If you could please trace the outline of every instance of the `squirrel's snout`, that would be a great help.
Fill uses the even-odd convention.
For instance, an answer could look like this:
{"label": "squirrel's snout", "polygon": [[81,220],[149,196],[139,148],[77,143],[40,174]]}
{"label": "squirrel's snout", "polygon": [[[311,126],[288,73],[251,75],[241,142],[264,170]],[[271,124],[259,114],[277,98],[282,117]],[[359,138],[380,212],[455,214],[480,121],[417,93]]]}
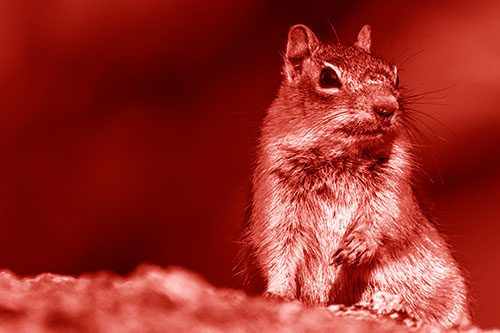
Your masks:
{"label": "squirrel's snout", "polygon": [[383,117],[388,117],[392,115],[399,108],[399,104],[396,99],[396,98],[392,96],[390,97],[382,100],[378,100],[373,106],[373,111],[379,115]]}
{"label": "squirrel's snout", "polygon": [[389,117],[399,108],[399,104],[394,97],[394,100],[390,99],[382,101],[380,101],[374,105],[373,106],[373,111],[379,115],[383,117]]}
{"label": "squirrel's snout", "polygon": [[381,116],[385,117],[389,117],[390,116],[394,113],[397,108],[391,105],[377,105],[373,107],[374,111]]}

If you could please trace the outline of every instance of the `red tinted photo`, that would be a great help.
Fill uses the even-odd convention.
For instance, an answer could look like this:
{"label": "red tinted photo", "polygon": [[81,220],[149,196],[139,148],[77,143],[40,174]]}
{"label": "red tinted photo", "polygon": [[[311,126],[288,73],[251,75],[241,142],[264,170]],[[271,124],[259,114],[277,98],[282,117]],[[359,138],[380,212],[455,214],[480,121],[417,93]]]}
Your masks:
{"label": "red tinted photo", "polygon": [[[0,3],[0,252],[0,330],[16,332],[194,331],[334,330],[355,326],[358,331],[434,326],[461,329],[498,327],[499,272],[500,125],[498,87],[500,76],[500,3],[465,0],[440,2],[388,1],[211,1],[8,1]],[[354,316],[365,320],[352,325]]]}

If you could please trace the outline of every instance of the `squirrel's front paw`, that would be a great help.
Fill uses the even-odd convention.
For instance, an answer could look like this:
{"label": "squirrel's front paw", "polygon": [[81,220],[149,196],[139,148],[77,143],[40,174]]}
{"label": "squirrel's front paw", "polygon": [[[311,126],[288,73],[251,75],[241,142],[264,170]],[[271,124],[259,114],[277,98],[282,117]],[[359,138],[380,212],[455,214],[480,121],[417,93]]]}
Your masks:
{"label": "squirrel's front paw", "polygon": [[374,241],[366,237],[363,237],[362,233],[354,232],[342,240],[337,251],[332,256],[330,262],[331,265],[338,265],[342,264],[357,265],[369,263],[373,258],[377,245]]}

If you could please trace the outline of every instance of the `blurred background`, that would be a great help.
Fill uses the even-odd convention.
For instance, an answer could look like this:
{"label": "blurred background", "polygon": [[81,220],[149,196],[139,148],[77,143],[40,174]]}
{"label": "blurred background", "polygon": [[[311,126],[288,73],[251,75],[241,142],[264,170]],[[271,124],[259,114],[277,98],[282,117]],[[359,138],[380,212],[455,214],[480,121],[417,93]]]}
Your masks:
{"label": "blurred background", "polygon": [[218,286],[242,287],[233,269],[239,228],[245,218],[254,150],[260,123],[280,83],[281,58],[289,25],[307,23],[324,41],[336,41],[329,21],[334,25],[342,43],[352,44],[361,26],[369,22],[373,29],[373,52],[399,63],[401,84],[419,93],[430,92],[414,106],[423,112],[420,126],[430,145],[421,150],[423,185],[434,205],[435,215],[467,273],[475,300],[474,307],[477,322],[484,327],[500,326],[498,312],[500,259],[500,167],[500,94],[500,1],[339,1],[189,0],[185,1],[79,0],[26,1],[8,0],[0,2],[0,266],[24,275],[48,271],[67,275],[104,269],[126,274],[143,261],[161,265],[181,265],[196,271]]}

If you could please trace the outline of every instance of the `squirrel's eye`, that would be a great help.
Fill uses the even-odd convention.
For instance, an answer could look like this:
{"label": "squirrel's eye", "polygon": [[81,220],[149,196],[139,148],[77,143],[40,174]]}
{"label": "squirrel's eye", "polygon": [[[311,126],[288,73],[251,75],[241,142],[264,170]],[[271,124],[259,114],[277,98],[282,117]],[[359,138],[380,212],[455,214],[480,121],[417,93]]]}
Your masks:
{"label": "squirrel's eye", "polygon": [[395,83],[395,87],[398,87],[399,83],[399,76],[396,76]]}
{"label": "squirrel's eye", "polygon": [[340,81],[336,73],[333,69],[327,68],[326,68],[321,71],[320,78],[320,86],[323,88],[339,88],[341,85]]}

